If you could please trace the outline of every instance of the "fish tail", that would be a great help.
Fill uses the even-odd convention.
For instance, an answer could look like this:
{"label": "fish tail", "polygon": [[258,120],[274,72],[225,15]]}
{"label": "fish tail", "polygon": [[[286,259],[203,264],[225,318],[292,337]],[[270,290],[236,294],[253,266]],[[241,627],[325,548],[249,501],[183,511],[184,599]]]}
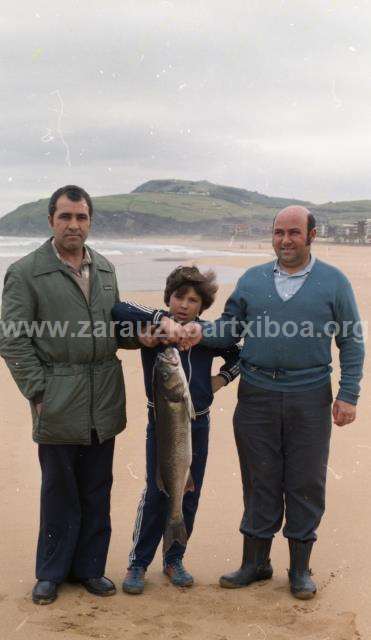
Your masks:
{"label": "fish tail", "polygon": [[165,530],[163,538],[163,554],[165,555],[176,540],[182,546],[186,547],[188,539],[188,537],[183,517],[180,521],[172,521],[168,520]]}

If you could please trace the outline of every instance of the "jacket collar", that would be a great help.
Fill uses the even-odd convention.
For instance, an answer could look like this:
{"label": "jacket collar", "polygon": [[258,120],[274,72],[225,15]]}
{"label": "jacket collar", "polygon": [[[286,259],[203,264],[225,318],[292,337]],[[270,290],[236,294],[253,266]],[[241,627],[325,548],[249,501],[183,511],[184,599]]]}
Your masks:
{"label": "jacket collar", "polygon": [[[51,243],[52,238],[49,239],[35,251],[35,260],[33,270],[33,274],[35,277],[41,275],[58,271],[67,271],[67,267],[58,259]],[[91,258],[93,270],[97,269],[108,272],[113,272],[113,269],[109,262],[102,256],[96,252],[91,247],[87,247]]]}

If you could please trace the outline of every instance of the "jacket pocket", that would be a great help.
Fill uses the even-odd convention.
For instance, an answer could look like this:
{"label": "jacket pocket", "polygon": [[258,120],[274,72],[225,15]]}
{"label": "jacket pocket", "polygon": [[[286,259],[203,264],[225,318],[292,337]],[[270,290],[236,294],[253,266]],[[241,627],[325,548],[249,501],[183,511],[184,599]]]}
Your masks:
{"label": "jacket pocket", "polygon": [[46,378],[46,384],[41,412],[39,418],[37,429],[38,436],[44,440],[48,438],[52,441],[75,442],[83,440],[89,437],[90,426],[89,405],[89,381],[86,371],[82,368],[77,372],[71,367],[70,371],[60,372],[56,370]]}

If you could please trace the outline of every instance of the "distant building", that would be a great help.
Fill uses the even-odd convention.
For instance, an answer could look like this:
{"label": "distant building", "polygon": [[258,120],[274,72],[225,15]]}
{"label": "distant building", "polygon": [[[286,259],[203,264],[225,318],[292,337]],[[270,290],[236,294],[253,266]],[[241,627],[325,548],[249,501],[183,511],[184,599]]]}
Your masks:
{"label": "distant building", "polygon": [[329,235],[329,225],[326,223],[318,223],[316,227],[317,229],[317,235],[322,238],[327,238]]}
{"label": "distant building", "polygon": [[350,223],[343,223],[335,225],[328,225],[327,228],[326,235],[321,237],[334,240],[335,242],[344,243],[358,244],[371,243],[371,218]]}
{"label": "distant building", "polygon": [[371,243],[371,219],[364,219],[366,220],[359,221],[358,224],[358,229],[359,237],[363,239],[361,240],[366,243]]}

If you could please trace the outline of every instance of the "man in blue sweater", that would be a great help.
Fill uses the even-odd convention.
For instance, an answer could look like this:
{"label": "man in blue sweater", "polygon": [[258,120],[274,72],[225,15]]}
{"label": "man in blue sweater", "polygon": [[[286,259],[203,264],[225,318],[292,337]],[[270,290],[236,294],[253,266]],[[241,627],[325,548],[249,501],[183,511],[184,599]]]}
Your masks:
{"label": "man in blue sweater", "polygon": [[[207,325],[186,325],[180,344],[188,346],[202,340],[203,345],[216,348],[227,347],[245,337],[240,359],[241,378],[234,420],[235,437],[239,455],[244,493],[244,512],[240,529],[244,537],[243,560],[239,570],[221,577],[221,587],[234,588],[246,586],[255,581],[271,578],[273,572],[269,557],[273,536],[281,529],[285,509],[286,520],[283,533],[289,542],[290,556],[289,578],[291,591],[296,598],[309,599],[316,593],[316,586],[311,577],[309,560],[317,529],[325,509],[325,486],[331,428],[331,406],[333,420],[339,427],[354,422],[364,356],[364,349],[359,315],[350,283],[339,270],[311,256],[311,244],[316,234],[314,217],[302,206],[289,206],[278,213],[273,224],[273,246],[277,257],[276,261],[250,268],[239,280],[236,288],[228,300],[221,318]],[[336,399],[333,405],[330,377],[332,336],[340,352],[341,379]]]}

